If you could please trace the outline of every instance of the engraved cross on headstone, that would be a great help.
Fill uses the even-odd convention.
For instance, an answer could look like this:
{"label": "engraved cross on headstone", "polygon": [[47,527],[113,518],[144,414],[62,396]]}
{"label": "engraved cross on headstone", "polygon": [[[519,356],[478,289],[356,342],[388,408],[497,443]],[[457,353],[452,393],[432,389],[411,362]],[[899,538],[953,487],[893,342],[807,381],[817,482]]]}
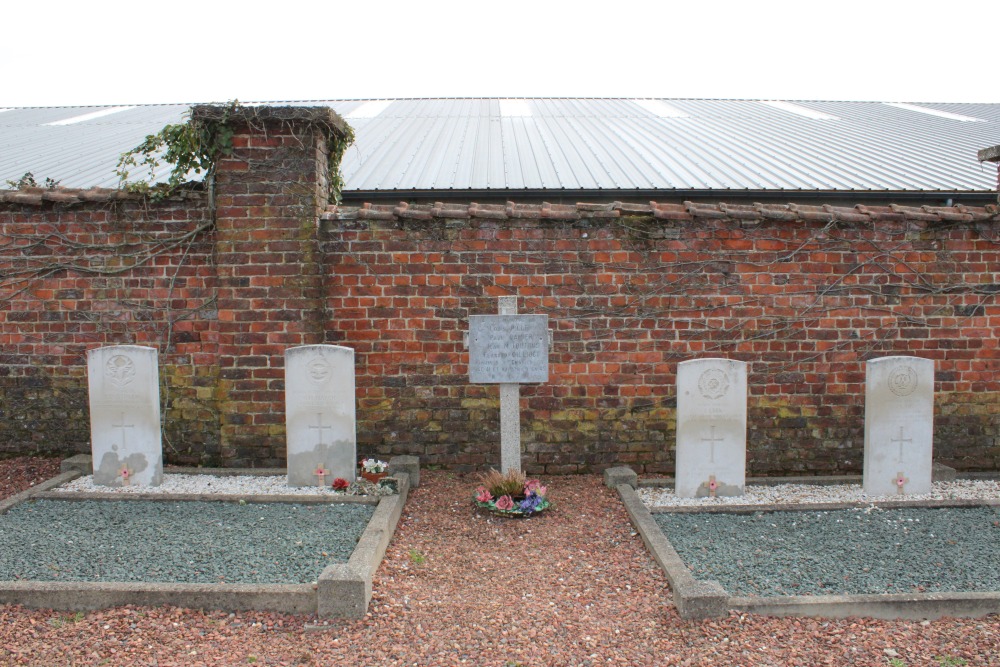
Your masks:
{"label": "engraved cross on headstone", "polygon": [[716,426],[712,423],[710,426],[710,436],[701,438],[702,442],[708,442],[710,445],[710,462],[714,464],[714,446],[716,442],[723,442],[725,438],[716,436],[715,431]]}
{"label": "engraved cross on headstone", "polygon": [[322,434],[323,430],[332,430],[332,426],[322,426],[322,413],[317,413],[317,425],[309,425],[309,429],[317,430],[317,437],[318,435],[317,445],[321,445],[323,444],[322,440],[323,438]]}
{"label": "engraved cross on headstone", "polygon": [[112,428],[120,428],[122,431],[122,448],[125,449],[126,447],[126,433],[125,429],[135,428],[135,424],[125,424],[125,418],[124,411],[120,412],[121,418],[119,424],[112,424]]}
{"label": "engraved cross on headstone", "polygon": [[903,447],[904,443],[912,443],[913,442],[912,438],[903,438],[904,431],[904,427],[900,424],[899,431],[899,438],[892,438],[890,442],[898,443],[899,447],[898,458],[897,462],[902,464],[903,460]]}

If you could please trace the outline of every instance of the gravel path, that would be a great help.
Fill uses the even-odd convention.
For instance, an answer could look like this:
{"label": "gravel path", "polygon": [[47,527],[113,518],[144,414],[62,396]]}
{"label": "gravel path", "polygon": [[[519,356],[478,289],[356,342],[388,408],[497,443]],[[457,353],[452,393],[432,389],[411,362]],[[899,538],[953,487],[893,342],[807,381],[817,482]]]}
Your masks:
{"label": "gravel path", "polygon": [[[425,470],[420,488],[413,490],[396,535],[376,576],[370,614],[358,621],[333,623],[326,632],[309,632],[305,628],[314,618],[258,613],[231,614],[177,609],[124,607],[79,615],[0,606],[0,664],[7,665],[355,665],[466,665],[485,666],[587,665],[840,666],[885,667],[893,657],[908,667],[942,664],[980,666],[1000,664],[1000,617],[975,620],[906,621],[779,619],[737,614],[717,621],[681,621],[672,605],[666,580],[634,533],[615,494],[601,486],[599,476],[545,478],[557,507],[548,514],[526,520],[507,520],[475,513],[470,501],[474,478]],[[8,463],[0,464],[0,480],[7,478]]]}

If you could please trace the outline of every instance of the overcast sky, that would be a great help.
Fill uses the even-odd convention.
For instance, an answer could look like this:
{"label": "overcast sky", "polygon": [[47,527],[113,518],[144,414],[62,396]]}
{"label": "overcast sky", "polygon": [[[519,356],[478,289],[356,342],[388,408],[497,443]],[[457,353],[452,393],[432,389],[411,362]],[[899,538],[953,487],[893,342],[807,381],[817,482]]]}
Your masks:
{"label": "overcast sky", "polygon": [[0,107],[24,106],[306,100],[383,97],[488,96],[620,96],[936,102],[1000,102],[997,83],[1000,0],[953,0],[946,2],[879,0],[637,1],[463,0],[385,1],[371,0],[279,1],[52,0],[3,3],[0,42]]}

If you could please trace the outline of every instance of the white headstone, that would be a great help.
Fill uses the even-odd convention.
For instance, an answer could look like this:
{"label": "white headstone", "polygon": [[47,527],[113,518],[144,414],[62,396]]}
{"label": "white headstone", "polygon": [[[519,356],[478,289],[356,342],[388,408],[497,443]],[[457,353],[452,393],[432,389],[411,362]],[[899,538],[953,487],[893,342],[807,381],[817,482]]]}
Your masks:
{"label": "white headstone", "polygon": [[863,488],[866,493],[878,495],[894,494],[898,495],[927,493],[931,491],[934,389],[934,362],[929,359],[901,356],[893,356],[867,361],[866,369],[865,434],[864,449]]}
{"label": "white headstone", "polygon": [[336,477],[355,482],[357,465],[356,454],[356,419],[354,349],[331,345],[310,345],[291,348],[285,351],[285,391],[288,485],[293,487],[329,485]]}
{"label": "white headstone", "polygon": [[124,345],[88,350],[88,377],[94,483],[107,486],[159,486],[162,481],[162,453],[157,350],[151,347]]}
{"label": "white headstone", "polygon": [[746,363],[738,360],[716,359],[699,359],[679,363],[677,373],[677,418],[675,491],[681,497],[722,496],[738,496],[744,493],[746,462],[747,381]]}

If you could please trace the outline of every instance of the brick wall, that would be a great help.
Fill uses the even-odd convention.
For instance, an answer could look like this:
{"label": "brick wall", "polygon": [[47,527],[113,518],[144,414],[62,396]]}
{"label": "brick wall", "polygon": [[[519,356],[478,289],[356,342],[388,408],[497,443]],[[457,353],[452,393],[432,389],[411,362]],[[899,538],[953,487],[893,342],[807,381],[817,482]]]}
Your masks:
{"label": "brick wall", "polygon": [[499,456],[498,387],[469,384],[462,335],[469,315],[496,313],[496,296],[517,295],[520,313],[548,313],[554,334],[550,383],[522,388],[524,463],[529,472],[583,472],[625,462],[648,474],[673,471],[676,363],[694,357],[723,356],[750,361],[749,457],[752,474],[848,473],[861,471],[865,359],[907,353],[936,360],[935,458],[965,471],[1000,468],[999,336],[1000,251],[997,209],[627,204],[562,206],[468,205],[326,208],[328,139],[338,120],[313,110],[259,110],[237,122],[234,154],[219,164],[213,202],[196,192],[156,205],[108,191],[29,190],[0,196],[0,451],[88,451],[85,349],[112,343],[144,343],[160,348],[168,462],[271,466],[284,462],[283,351],[291,345],[327,342],[356,348],[360,455],[418,454],[424,462],[468,469],[498,464]]}
{"label": "brick wall", "polygon": [[687,358],[721,356],[750,361],[749,468],[755,474],[860,472],[863,447],[864,360],[878,356],[909,354],[935,359],[937,371],[936,457],[961,469],[996,469],[999,462],[1000,381],[997,377],[1000,274],[995,211],[891,208],[624,206],[601,207],[369,208],[340,210],[326,216],[324,229],[330,320],[327,340],[357,348],[361,443],[384,453],[418,453],[428,461],[474,467],[497,462],[497,387],[469,385],[461,335],[470,314],[495,313],[497,295],[518,295],[520,312],[548,313],[554,334],[550,383],[521,388],[526,468],[550,473],[595,470],[620,461],[650,473],[673,471],[676,364]]}
{"label": "brick wall", "polygon": [[0,449],[1,453],[89,451],[86,369],[86,349],[105,345],[138,344],[156,347],[160,352],[165,452],[173,460],[193,463],[218,460],[218,419],[212,400],[217,372],[214,360],[216,330],[210,218],[203,196],[192,192],[151,208],[138,197],[126,197],[112,191],[56,191],[34,189],[9,194],[0,206]]}

